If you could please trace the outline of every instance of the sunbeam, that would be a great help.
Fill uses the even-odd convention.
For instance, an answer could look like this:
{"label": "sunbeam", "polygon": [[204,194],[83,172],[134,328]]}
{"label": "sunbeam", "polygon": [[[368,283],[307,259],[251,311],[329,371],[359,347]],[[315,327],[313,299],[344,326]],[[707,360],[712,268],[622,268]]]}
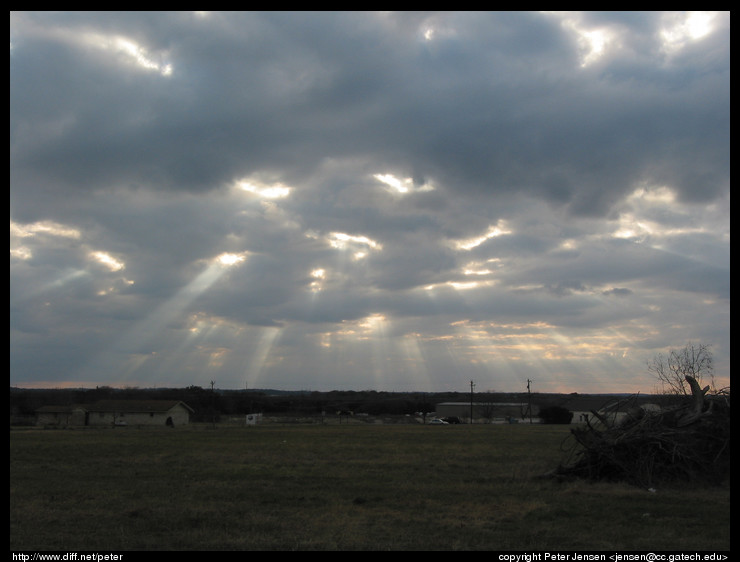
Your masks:
{"label": "sunbeam", "polygon": [[[144,319],[127,332],[109,349],[97,355],[83,370],[91,375],[97,376],[101,373],[118,380],[122,383],[126,381],[149,360],[154,359],[175,361],[175,356],[183,351],[169,351],[169,357],[158,357],[158,350],[166,342],[170,345],[169,328],[172,323],[184,321],[183,314],[192,303],[222,277],[229,267],[239,263],[243,260],[234,258],[234,254],[223,254],[216,258],[194,279],[174,296],[158,307]],[[188,331],[185,340],[193,335]]]}
{"label": "sunbeam", "polygon": [[245,378],[248,386],[258,386],[266,381],[266,367],[269,363],[270,354],[283,329],[276,327],[266,327],[261,329],[261,333],[259,339],[259,343],[248,362]]}

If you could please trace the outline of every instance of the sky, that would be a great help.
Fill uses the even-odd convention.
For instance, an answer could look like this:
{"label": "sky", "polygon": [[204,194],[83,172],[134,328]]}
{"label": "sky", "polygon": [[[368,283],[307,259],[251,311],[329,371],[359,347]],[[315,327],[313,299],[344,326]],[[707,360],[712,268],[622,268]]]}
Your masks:
{"label": "sky", "polygon": [[163,387],[270,388],[288,390],[467,391],[534,392],[653,392],[647,361],[690,343],[711,345],[717,387],[730,384],[730,12],[105,12],[10,12],[10,385],[21,387]]}

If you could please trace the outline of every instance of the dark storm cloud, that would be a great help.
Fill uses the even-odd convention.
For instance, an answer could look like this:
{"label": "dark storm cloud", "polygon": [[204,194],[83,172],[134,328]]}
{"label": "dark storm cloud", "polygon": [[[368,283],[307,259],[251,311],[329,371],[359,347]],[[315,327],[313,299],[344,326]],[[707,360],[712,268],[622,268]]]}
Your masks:
{"label": "dark storm cloud", "polygon": [[[372,330],[415,334],[452,345],[451,328],[469,321],[546,322],[554,326],[628,324],[671,323],[648,317],[672,309],[675,291],[729,304],[729,14],[690,15],[664,12],[617,13],[437,12],[391,13],[333,12],[16,12],[11,14],[10,165],[12,362],[18,381],[49,369],[25,355],[47,344],[84,358],[85,332],[97,348],[117,349],[120,334],[141,329],[153,334],[142,350],[138,360],[146,364],[144,349],[159,353],[157,377],[171,377],[174,341],[191,338],[177,350],[206,350],[213,362],[231,352],[227,365],[258,363],[235,333],[271,334],[270,347],[286,366],[303,322],[307,338],[326,351],[349,334],[365,342]],[[238,188],[239,180],[291,189],[277,198]],[[59,376],[74,378],[91,360],[78,360]],[[226,252],[233,267],[218,269],[212,260]],[[172,315],[160,324],[148,318],[157,309]],[[393,174],[398,187],[375,174]]]}
{"label": "dark storm cloud", "polygon": [[[11,89],[11,137],[15,142],[22,129],[37,129],[57,122],[65,142],[14,150],[15,173],[46,168],[49,174],[74,186],[101,187],[116,184],[178,189],[215,189],[231,179],[258,169],[293,170],[292,176],[308,173],[325,157],[362,157],[410,165],[415,172],[461,191],[492,193],[516,190],[542,194],[579,212],[602,212],[645,177],[673,180],[685,150],[693,151],[692,174],[680,184],[681,192],[698,200],[715,194],[727,179],[729,126],[722,108],[728,104],[729,74],[700,68],[650,66],[664,76],[658,81],[624,69],[626,62],[601,62],[596,69],[580,69],[572,45],[554,18],[536,14],[454,14],[445,25],[460,29],[428,46],[419,41],[420,28],[399,30],[377,15],[347,14],[242,13],[216,15],[208,21],[170,14],[151,16],[135,37],[157,37],[168,21],[174,27],[166,41],[145,41],[147,47],[164,51],[177,69],[166,82],[155,74],[123,73],[102,54],[53,40],[13,53]],[[69,21],[70,33],[81,33],[96,23],[80,22]],[[127,14],[117,33],[127,34],[133,16]],[[445,16],[429,17],[430,25]]]}

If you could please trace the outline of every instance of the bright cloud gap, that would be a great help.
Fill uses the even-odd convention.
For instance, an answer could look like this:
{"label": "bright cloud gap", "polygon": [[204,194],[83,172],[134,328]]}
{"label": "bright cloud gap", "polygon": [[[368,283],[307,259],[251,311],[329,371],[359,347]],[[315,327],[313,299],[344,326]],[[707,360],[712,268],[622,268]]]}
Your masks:
{"label": "bright cloud gap", "polygon": [[269,199],[278,199],[288,197],[293,189],[280,183],[272,184],[267,184],[250,180],[243,180],[238,182],[237,183],[237,187],[244,191],[251,193],[259,197]]}
{"label": "bright cloud gap", "polygon": [[217,263],[223,266],[233,266],[238,264],[242,262],[246,259],[246,255],[242,253],[243,254],[233,253],[224,253],[219,255],[216,259]]}
{"label": "bright cloud gap", "polygon": [[384,184],[391,193],[404,195],[416,192],[434,191],[434,187],[431,185],[426,183],[419,186],[415,184],[412,178],[399,179],[394,174],[374,174],[373,177],[378,181]]}
{"label": "bright cloud gap", "polygon": [[512,234],[512,230],[508,228],[505,221],[499,220],[497,224],[490,227],[486,233],[481,236],[474,237],[464,240],[456,242],[455,246],[459,249],[466,250],[471,250],[479,246],[488,240],[494,238],[501,236]]}

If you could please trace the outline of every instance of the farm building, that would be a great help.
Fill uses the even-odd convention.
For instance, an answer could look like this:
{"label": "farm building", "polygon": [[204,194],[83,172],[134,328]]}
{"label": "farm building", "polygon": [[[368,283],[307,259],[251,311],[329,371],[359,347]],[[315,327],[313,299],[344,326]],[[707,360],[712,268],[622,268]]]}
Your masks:
{"label": "farm building", "polygon": [[188,405],[183,402],[175,400],[105,400],[89,405],[63,406],[45,406],[37,410],[37,425],[62,427],[75,426],[175,426],[188,424],[190,415],[193,411]]}
{"label": "farm building", "polygon": [[36,425],[47,427],[57,427],[78,426],[87,425],[87,412],[83,406],[75,406],[71,405],[57,406],[49,405],[36,409]]}
{"label": "farm building", "polygon": [[193,410],[183,402],[175,400],[104,400],[96,403],[88,407],[89,417],[89,425],[133,425],[176,426],[189,424],[189,417]]}
{"label": "farm building", "polygon": [[[613,420],[623,417],[628,409],[637,403],[633,400],[625,400],[627,396],[595,395],[542,395],[532,402],[531,414],[533,423],[539,423],[538,413],[543,408],[553,406],[565,408],[573,413],[572,423],[584,423],[594,419],[593,411]],[[509,421],[530,421],[528,403],[479,402],[472,402],[473,421],[477,423]],[[436,404],[436,417],[457,417],[463,420],[470,420],[471,414],[471,402],[446,402]],[[642,397],[636,402],[644,408],[651,409],[658,407],[649,403],[649,397]]]}

